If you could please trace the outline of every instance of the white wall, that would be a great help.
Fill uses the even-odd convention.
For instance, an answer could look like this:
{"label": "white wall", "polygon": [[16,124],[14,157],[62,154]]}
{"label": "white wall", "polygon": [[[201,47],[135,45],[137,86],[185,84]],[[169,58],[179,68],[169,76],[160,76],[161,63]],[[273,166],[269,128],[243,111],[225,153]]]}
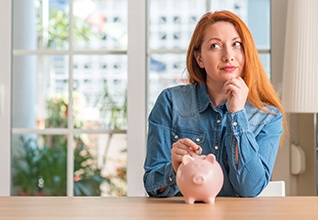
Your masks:
{"label": "white wall", "polygon": [[[313,130],[313,114],[287,114],[288,124],[288,130],[286,134],[284,143],[279,150],[274,169],[273,180],[284,180],[286,183],[286,195],[294,196],[295,195],[301,196],[308,195],[315,195],[315,171],[316,173],[315,164],[314,137]],[[285,36],[285,31],[287,12],[288,0],[280,0],[278,1],[272,0],[272,76],[273,76],[272,80],[276,88],[280,93],[281,91],[283,68]],[[291,164],[292,162],[290,158],[290,147],[291,143],[295,143],[304,149],[306,157],[306,170],[303,174],[297,175],[292,175],[290,171]]]}
{"label": "white wall", "polygon": [[[286,21],[288,0],[280,0],[278,1],[272,0],[271,10],[272,14],[271,18],[272,20],[272,27],[271,31],[272,39],[272,81],[275,87],[281,95],[281,89],[283,69],[284,52],[285,32]],[[297,194],[297,179],[290,174],[290,134],[286,131],[284,144],[280,147],[276,161],[275,165],[272,180],[284,180],[286,184],[286,195],[293,195]]]}

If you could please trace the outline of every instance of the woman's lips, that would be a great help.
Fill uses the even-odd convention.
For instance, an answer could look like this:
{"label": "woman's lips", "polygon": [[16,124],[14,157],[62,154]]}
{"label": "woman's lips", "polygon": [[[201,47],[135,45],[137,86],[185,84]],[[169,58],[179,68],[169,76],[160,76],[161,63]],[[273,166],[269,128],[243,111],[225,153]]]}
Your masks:
{"label": "woman's lips", "polygon": [[226,66],[224,67],[223,67],[220,69],[228,72],[232,72],[238,68],[235,66]]}

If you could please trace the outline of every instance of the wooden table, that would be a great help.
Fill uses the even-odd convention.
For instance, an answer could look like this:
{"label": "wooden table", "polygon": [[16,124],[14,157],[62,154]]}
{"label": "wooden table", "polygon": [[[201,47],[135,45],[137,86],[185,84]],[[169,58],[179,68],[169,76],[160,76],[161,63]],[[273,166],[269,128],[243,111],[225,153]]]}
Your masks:
{"label": "wooden table", "polygon": [[203,219],[216,220],[222,219],[229,220],[249,219],[256,220],[262,219],[271,220],[277,219],[282,220],[286,219],[290,220],[294,219],[297,220],[318,219],[318,197],[269,197],[247,198],[228,198],[218,197],[214,204],[196,203],[191,205],[185,204],[182,197],[161,198],[135,197],[0,197],[0,220],[16,220],[21,219],[26,220],[33,219],[31,220],[56,219],[97,220],[101,219],[106,220],[132,219],[141,220],[165,220],[169,219],[184,220],[190,219],[203,220]]}

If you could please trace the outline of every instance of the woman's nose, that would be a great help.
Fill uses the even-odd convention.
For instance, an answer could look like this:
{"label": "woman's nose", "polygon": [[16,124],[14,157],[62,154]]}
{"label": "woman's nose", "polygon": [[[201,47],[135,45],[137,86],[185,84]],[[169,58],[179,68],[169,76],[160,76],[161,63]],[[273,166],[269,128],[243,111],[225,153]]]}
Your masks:
{"label": "woman's nose", "polygon": [[224,62],[228,62],[233,61],[233,53],[230,48],[225,47],[224,50],[224,52],[222,58],[223,63]]}
{"label": "woman's nose", "polygon": [[222,59],[223,62],[226,62],[233,61],[233,58],[229,58],[228,56],[223,56]]}

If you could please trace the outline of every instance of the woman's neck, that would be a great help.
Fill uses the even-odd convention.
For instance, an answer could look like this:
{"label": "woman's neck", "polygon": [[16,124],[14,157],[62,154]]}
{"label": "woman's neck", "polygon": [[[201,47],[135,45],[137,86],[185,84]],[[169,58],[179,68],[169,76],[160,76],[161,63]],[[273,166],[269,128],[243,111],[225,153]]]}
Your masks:
{"label": "woman's neck", "polygon": [[206,84],[208,95],[210,99],[210,100],[214,107],[217,107],[227,102],[227,96],[223,91],[223,85],[217,84],[212,84],[214,85],[208,84]]}

